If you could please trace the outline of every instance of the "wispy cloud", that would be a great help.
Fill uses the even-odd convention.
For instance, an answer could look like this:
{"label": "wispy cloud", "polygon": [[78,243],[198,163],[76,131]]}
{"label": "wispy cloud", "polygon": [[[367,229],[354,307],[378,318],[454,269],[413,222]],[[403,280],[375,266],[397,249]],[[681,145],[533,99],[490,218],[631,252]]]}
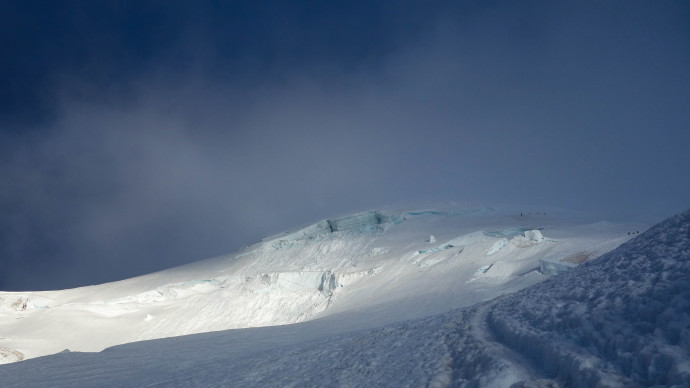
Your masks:
{"label": "wispy cloud", "polygon": [[[123,78],[122,84],[94,83],[68,73],[60,76],[56,119],[28,132],[3,132],[1,150],[0,288],[49,288],[73,286],[120,279],[232,251],[268,234],[333,215],[405,200],[456,200],[486,203],[542,204],[596,211],[606,216],[663,217],[688,205],[690,183],[685,177],[689,163],[686,105],[690,100],[687,70],[690,57],[682,30],[688,23],[664,19],[669,13],[622,12],[612,23],[607,15],[572,13],[552,7],[537,13],[483,10],[430,19],[413,37],[392,44],[378,56],[351,57],[346,65],[323,59],[308,65],[293,60],[260,61],[263,71],[229,74],[218,69],[221,61],[213,42],[200,44],[190,65],[176,71],[168,55]],[[189,28],[191,38],[205,29]]]}

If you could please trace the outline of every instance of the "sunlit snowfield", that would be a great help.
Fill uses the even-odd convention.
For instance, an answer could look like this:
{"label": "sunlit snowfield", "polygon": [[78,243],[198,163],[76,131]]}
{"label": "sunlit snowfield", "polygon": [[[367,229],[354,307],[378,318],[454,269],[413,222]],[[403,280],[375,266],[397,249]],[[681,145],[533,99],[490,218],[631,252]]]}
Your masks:
{"label": "sunlit snowfield", "polygon": [[[690,245],[690,213],[685,213],[644,232],[645,226],[630,223],[616,224],[561,211],[544,209],[438,208],[409,210],[391,209],[331,218],[291,232],[268,238],[238,253],[119,282],[62,291],[13,293],[0,293],[0,356],[8,365],[0,367],[2,386],[426,386],[522,386],[524,381],[543,386],[641,386],[657,384],[690,385],[689,334],[690,287],[688,261]],[[545,272],[566,271],[554,276],[541,273],[540,263]]]}

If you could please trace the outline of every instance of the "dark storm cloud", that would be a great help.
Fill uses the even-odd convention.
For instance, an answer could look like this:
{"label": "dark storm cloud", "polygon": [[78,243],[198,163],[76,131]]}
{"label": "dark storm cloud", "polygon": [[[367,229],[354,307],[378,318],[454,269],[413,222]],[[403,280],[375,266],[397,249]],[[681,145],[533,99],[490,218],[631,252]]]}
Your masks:
{"label": "dark storm cloud", "polygon": [[0,221],[0,289],[59,288],[120,279],[232,251],[266,235],[326,217],[402,201],[454,200],[488,204],[501,203],[548,205],[595,211],[607,217],[660,218],[685,208],[690,197],[687,106],[690,101],[688,8],[680,3],[608,3],[594,7],[541,4],[486,6],[390,7],[366,2],[344,9],[339,6],[290,7],[232,6],[177,7],[118,5],[51,14],[44,8],[34,20],[26,9],[15,17],[33,19],[33,27],[21,27],[32,35],[10,41],[35,45],[14,52],[26,64],[3,65],[10,96],[2,102]]}

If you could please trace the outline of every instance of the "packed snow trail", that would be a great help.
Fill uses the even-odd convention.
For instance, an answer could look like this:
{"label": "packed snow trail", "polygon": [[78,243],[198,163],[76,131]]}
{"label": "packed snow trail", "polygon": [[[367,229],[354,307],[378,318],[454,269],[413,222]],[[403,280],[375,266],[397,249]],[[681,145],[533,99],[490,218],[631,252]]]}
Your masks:
{"label": "packed snow trail", "polygon": [[537,374],[532,366],[512,351],[496,340],[487,323],[487,314],[495,302],[489,302],[466,310],[462,320],[452,323],[457,326],[447,336],[447,340],[452,351],[453,367],[453,386],[473,385],[482,386],[509,386],[517,381],[529,380]]}

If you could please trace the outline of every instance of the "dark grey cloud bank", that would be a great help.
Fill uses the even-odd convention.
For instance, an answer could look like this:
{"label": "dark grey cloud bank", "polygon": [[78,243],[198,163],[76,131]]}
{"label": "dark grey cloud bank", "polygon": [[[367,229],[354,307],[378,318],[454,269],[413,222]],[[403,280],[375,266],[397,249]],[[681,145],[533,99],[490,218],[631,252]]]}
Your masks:
{"label": "dark grey cloud bank", "polygon": [[[330,216],[402,201],[451,200],[483,204],[506,203],[563,207],[598,213],[603,217],[657,220],[688,207],[690,196],[689,112],[690,100],[690,13],[685,3],[608,3],[589,6],[541,3],[417,7],[354,3],[353,10],[335,6],[217,10],[214,6],[82,9],[83,15],[99,15],[111,24],[74,22],[75,10],[61,10],[58,16],[35,20],[32,12],[21,10],[14,15],[34,22],[36,31],[49,32],[43,23],[66,28],[74,40],[45,37],[65,46],[66,59],[44,49],[17,48],[17,56],[42,54],[43,64],[32,64],[32,58],[18,58],[29,68],[5,67],[4,86],[14,98],[3,99],[0,139],[0,289],[52,289],[112,281],[234,251],[269,234]],[[16,78],[31,77],[20,94]],[[17,45],[32,43],[18,38],[9,39]],[[7,101],[24,101],[19,110]]]}

